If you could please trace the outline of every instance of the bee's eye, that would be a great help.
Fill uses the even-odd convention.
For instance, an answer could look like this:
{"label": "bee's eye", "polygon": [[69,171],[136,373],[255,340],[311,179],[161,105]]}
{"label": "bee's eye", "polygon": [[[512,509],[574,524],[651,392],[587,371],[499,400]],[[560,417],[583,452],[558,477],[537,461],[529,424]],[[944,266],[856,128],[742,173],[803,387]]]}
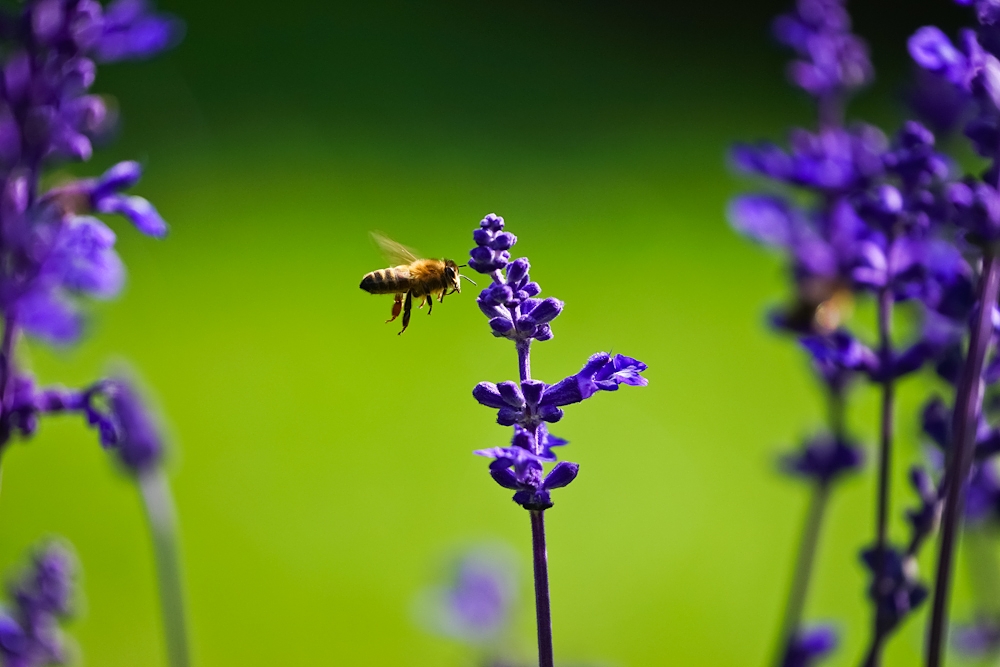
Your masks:
{"label": "bee's eye", "polygon": [[449,280],[453,280],[455,277],[455,270],[451,267],[446,267],[445,272]]}

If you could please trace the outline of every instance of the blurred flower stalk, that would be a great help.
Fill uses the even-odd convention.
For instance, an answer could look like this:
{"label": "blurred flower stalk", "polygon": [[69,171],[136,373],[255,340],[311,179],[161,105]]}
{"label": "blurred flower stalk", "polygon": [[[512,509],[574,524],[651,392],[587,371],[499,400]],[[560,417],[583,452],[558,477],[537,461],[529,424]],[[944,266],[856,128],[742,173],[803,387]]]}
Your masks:
{"label": "blurred flower stalk", "polygon": [[[114,0],[105,7],[95,0],[31,0],[0,11],[0,184],[0,315],[4,321],[0,345],[0,456],[15,437],[33,437],[43,416],[60,413],[80,414],[138,485],[146,505],[156,552],[171,667],[188,665],[188,658],[172,503],[162,470],[163,442],[153,418],[133,382],[123,376],[100,380],[81,390],[38,386],[30,373],[18,363],[18,345],[27,337],[58,346],[77,344],[83,332],[86,299],[109,299],[120,293],[125,277],[124,264],[115,249],[116,233],[95,214],[123,216],[142,234],[157,238],[166,235],[167,225],[147,199],[125,193],[139,181],[142,169],[136,161],[119,162],[100,176],[66,181],[45,189],[46,174],[67,163],[90,160],[95,142],[110,136],[116,120],[105,98],[91,92],[99,64],[148,58],[176,44],[183,28],[173,17],[154,13],[144,0]],[[0,653],[6,666],[28,667],[60,661],[53,620],[66,614],[67,559],[50,546],[35,556],[35,573],[13,591],[16,612],[0,618]]]}
{"label": "blurred flower stalk", "polygon": [[[505,223],[501,217],[489,213],[472,235],[476,246],[470,252],[469,267],[491,278],[492,282],[478,295],[477,304],[488,319],[493,336],[513,341],[517,356],[519,381],[481,382],[473,389],[473,396],[481,404],[497,411],[497,424],[514,428],[510,445],[477,450],[476,454],[493,459],[489,466],[491,476],[500,486],[515,491],[512,500],[529,512],[532,532],[533,562],[539,659],[539,667],[553,667],[553,651],[544,512],[553,506],[550,491],[570,485],[577,478],[579,464],[558,460],[554,448],[566,445],[567,441],[549,433],[547,425],[562,420],[563,407],[583,401],[602,391],[616,391],[620,385],[645,386],[648,381],[640,374],[647,369],[645,364],[629,357],[601,352],[592,356],[579,372],[551,385],[531,377],[531,346],[533,341],[547,341],[553,337],[551,322],[563,311],[564,303],[554,297],[540,298],[541,287],[529,277],[529,261],[523,257],[510,261],[510,250],[518,239],[504,229]],[[555,465],[545,474],[545,464]]]}
{"label": "blurred flower stalk", "polygon": [[[793,129],[786,149],[768,142],[734,147],[731,160],[738,170],[765,179],[769,190],[735,198],[728,213],[735,228],[752,239],[782,251],[788,260],[792,304],[773,313],[772,326],[797,338],[810,356],[829,401],[828,433],[807,440],[802,451],[785,459],[785,470],[813,481],[814,494],[779,642],[778,665],[807,665],[833,648],[832,634],[818,642],[816,632],[803,630],[802,615],[821,523],[832,481],[860,464],[861,455],[844,428],[849,387],[862,377],[880,389],[882,398],[878,434],[874,540],[860,555],[871,576],[872,629],[863,665],[880,665],[885,642],[930,593],[933,597],[927,649],[927,667],[942,665],[949,595],[958,533],[980,478],[991,475],[992,458],[1000,449],[1000,435],[988,422],[990,388],[1000,377],[1000,364],[994,348],[1000,323],[1000,86],[1000,6],[993,0],[956,0],[972,8],[979,26],[961,32],[958,47],[936,27],[921,27],[909,41],[910,54],[923,70],[919,84],[932,91],[950,87],[950,95],[917,107],[936,112],[927,122],[943,129],[965,120],[964,133],[989,166],[981,177],[960,177],[955,163],[936,151],[934,134],[921,123],[908,120],[890,141],[879,129],[861,122],[845,123],[845,101],[874,76],[865,43],[853,33],[843,0],[798,0],[794,11],[775,20],[775,37],[798,54],[788,71],[790,81],[816,99],[817,130]],[[893,544],[889,525],[898,381],[930,366],[953,392],[952,406],[932,395],[921,416],[924,430],[941,451],[932,453],[928,466],[914,465],[909,476],[919,504],[907,512],[909,539]],[[850,325],[852,303],[868,300],[874,304],[876,338],[867,343]],[[939,528],[938,560],[932,589],[918,579],[916,556]],[[917,331],[901,342],[900,329]],[[926,102],[927,92],[913,97]]]}

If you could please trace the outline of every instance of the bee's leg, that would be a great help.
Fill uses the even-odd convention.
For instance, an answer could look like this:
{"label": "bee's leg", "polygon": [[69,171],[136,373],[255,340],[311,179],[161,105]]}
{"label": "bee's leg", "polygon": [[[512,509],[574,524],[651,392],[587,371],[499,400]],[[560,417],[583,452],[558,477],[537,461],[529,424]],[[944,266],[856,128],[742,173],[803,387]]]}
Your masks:
{"label": "bee's leg", "polygon": [[428,309],[428,315],[430,315],[432,311],[434,298],[433,294],[428,294],[425,298],[427,303],[428,303],[429,308]]}
{"label": "bee's leg", "polygon": [[443,300],[447,292],[446,290],[442,290],[440,295],[439,298],[439,303],[443,303]]}
{"label": "bee's leg", "polygon": [[421,301],[419,305],[418,304],[418,309],[422,309],[425,304],[427,300],[427,298],[428,297],[424,296]]}
{"label": "bee's leg", "polygon": [[388,323],[394,321],[399,315],[401,311],[402,305],[402,294],[395,294],[394,303],[392,309],[392,317],[385,322]]}
{"label": "bee's leg", "polygon": [[404,306],[403,310],[402,327],[400,334],[407,329],[410,319],[412,307],[412,294],[408,290],[406,293]]}

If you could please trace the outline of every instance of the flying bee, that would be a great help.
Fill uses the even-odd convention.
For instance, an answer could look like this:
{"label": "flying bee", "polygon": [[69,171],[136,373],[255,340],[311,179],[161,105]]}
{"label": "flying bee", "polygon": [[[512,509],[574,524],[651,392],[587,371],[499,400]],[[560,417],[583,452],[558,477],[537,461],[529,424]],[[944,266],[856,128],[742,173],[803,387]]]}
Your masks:
{"label": "flying bee", "polygon": [[402,328],[399,334],[406,330],[410,320],[413,298],[422,298],[419,308],[426,304],[430,315],[435,295],[441,303],[447,294],[460,293],[460,279],[465,279],[475,285],[474,281],[458,271],[466,265],[458,265],[451,259],[419,259],[411,249],[373,231],[372,236],[388,260],[396,266],[370,272],[363,277],[360,288],[372,294],[394,294],[392,316],[386,323],[392,322],[402,313]]}
{"label": "flying bee", "polygon": [[782,311],[779,315],[784,325],[791,329],[799,332],[826,335],[832,333],[846,320],[852,315],[854,303],[852,295],[846,284],[841,279],[824,277],[811,277],[798,282],[795,301]]}

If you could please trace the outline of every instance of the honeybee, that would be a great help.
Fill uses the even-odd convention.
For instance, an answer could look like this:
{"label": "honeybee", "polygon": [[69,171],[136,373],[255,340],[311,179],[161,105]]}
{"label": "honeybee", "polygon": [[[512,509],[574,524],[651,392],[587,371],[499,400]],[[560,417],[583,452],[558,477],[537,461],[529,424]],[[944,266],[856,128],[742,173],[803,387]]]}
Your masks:
{"label": "honeybee", "polygon": [[805,333],[816,333],[824,335],[834,332],[845,320],[849,319],[853,311],[853,299],[849,290],[842,280],[834,278],[812,277],[801,281],[798,285],[795,301],[780,313],[784,325],[791,329]]}
{"label": "honeybee", "polygon": [[466,265],[458,265],[451,259],[421,259],[410,249],[380,234],[372,232],[372,236],[388,260],[396,265],[391,267],[370,272],[363,277],[359,287],[370,294],[394,294],[392,316],[386,323],[394,321],[402,311],[402,327],[399,334],[406,330],[410,320],[413,297],[422,298],[419,308],[426,304],[430,315],[435,295],[441,303],[447,294],[460,293],[460,279],[465,279],[475,285],[474,281],[458,271]]}

